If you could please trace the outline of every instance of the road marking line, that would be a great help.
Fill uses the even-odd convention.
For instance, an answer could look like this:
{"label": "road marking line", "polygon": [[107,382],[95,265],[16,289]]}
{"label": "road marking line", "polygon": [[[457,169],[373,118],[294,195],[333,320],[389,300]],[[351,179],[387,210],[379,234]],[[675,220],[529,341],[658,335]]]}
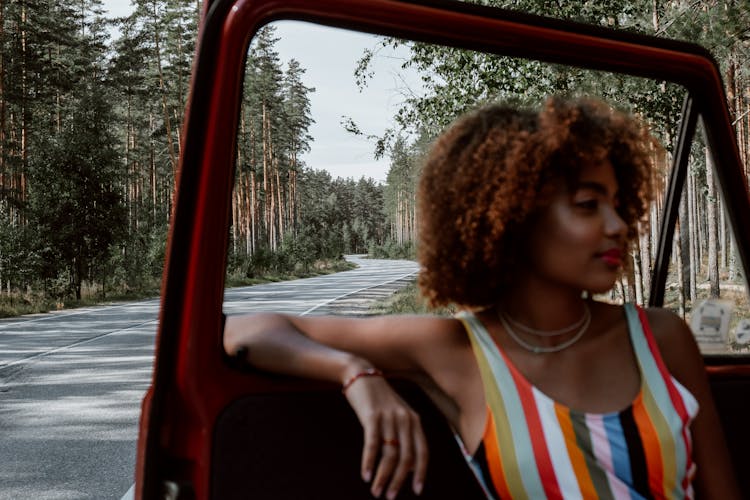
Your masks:
{"label": "road marking line", "polygon": [[21,358],[0,366],[0,373],[9,368],[14,366],[23,364],[67,349],[79,346],[110,335],[122,332],[147,325],[151,323],[157,323],[159,319],[155,319],[127,327],[100,334],[93,337],[62,346],[57,347],[50,350],[39,353],[23,358]]}
{"label": "road marking line", "polygon": [[352,295],[369,289],[374,288],[392,283],[400,280],[415,274],[418,271],[413,271],[404,275],[394,279],[374,285],[369,286],[356,290],[352,292],[346,293],[317,305],[307,310],[300,314],[300,316],[306,315],[314,311],[319,308],[336,301],[349,295]]}
{"label": "road marking line", "polygon": [[122,500],[134,500],[134,490],[135,484],[133,484],[121,499]]}

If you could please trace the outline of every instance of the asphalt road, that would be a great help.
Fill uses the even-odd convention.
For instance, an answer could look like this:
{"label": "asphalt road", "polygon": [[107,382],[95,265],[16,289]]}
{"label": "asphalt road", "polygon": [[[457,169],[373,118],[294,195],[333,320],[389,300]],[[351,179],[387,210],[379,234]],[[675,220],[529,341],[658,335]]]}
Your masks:
{"label": "asphalt road", "polygon": [[[0,320],[0,499],[120,499],[132,486],[140,402],[150,382],[159,300],[142,301]],[[356,313],[373,300],[391,293],[405,283],[416,270],[416,264],[408,261],[369,260],[353,258],[361,267],[351,271],[301,280],[230,289],[226,290],[224,310],[228,314],[267,310],[303,314]]]}

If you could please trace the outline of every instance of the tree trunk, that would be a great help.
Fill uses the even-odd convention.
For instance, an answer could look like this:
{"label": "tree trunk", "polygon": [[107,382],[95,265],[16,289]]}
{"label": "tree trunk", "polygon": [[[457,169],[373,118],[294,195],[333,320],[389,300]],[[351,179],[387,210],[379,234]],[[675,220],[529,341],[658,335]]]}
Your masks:
{"label": "tree trunk", "polygon": [[707,188],[706,212],[708,228],[708,277],[710,285],[710,296],[714,298],[720,297],[718,257],[717,253],[718,247],[718,232],[716,212],[717,208],[716,192],[713,163],[709,149],[706,147],[706,166]]}
{"label": "tree trunk", "polygon": [[272,135],[270,128],[270,117],[269,119],[268,129],[269,153],[269,165],[270,169],[269,174],[269,190],[270,194],[269,217],[269,227],[271,247],[274,251],[278,249],[279,242],[278,233],[278,224],[276,218],[276,206],[278,202],[276,197],[275,182],[275,153],[273,149]]}
{"label": "tree trunk", "polygon": [[631,252],[625,252],[625,275],[627,283],[626,292],[626,299],[628,302],[635,303],[637,302],[637,297],[634,260]]}
{"label": "tree trunk", "polygon": [[269,149],[269,133],[267,129],[267,113],[265,101],[261,104],[262,114],[262,128],[261,132],[262,140],[262,152],[263,174],[262,185],[264,197],[263,217],[268,245],[271,246],[271,231],[270,227],[272,214],[270,208],[271,200],[269,194],[269,158],[270,154]]}
{"label": "tree trunk", "polygon": [[717,192],[717,207],[719,219],[718,223],[719,225],[719,265],[720,269],[726,269],[728,266],[728,251],[727,242],[728,238],[727,223],[721,195]]}
{"label": "tree trunk", "polygon": [[153,1],[153,15],[154,25],[153,29],[154,39],[155,57],[157,66],[159,81],[159,86],[161,94],[162,108],[171,168],[173,176],[173,184],[176,180],[177,176],[177,157],[175,151],[174,143],[172,135],[171,122],[169,114],[167,96],[161,59],[160,42],[159,34],[160,30],[156,25],[158,17],[157,4]]}
{"label": "tree trunk", "polygon": [[[21,4],[21,48],[22,46],[21,67],[22,93],[21,98],[21,144],[20,148],[21,156],[21,167],[18,173],[18,180],[17,185],[12,187],[18,190],[19,196],[18,203],[24,204],[26,197],[25,174],[27,170],[28,156],[28,144],[27,140],[28,136],[29,120],[28,100],[27,49],[26,14],[26,5],[24,1]],[[25,225],[25,214],[19,210],[19,225]]]}
{"label": "tree trunk", "polygon": [[706,229],[707,225],[705,217],[706,211],[706,207],[705,203],[701,203],[701,197],[698,196],[697,184],[694,181],[695,193],[695,211],[696,229],[694,234],[697,234],[695,245],[697,250],[696,261],[696,273],[703,273],[703,268],[707,245]]}
{"label": "tree trunk", "polygon": [[697,279],[699,264],[699,241],[697,228],[698,224],[698,220],[696,212],[696,196],[695,177],[691,172],[686,180],[688,180],[685,194],[687,195],[688,205],[689,237],[688,235],[690,253],[689,264],[689,297],[692,302],[697,301]]}
{"label": "tree trunk", "polygon": [[131,108],[132,104],[130,94],[128,91],[126,102],[125,144],[124,158],[126,170],[128,176],[126,179],[126,202],[128,210],[128,226],[131,231],[135,228],[134,206],[135,202],[135,181],[136,179],[134,166],[130,164],[131,118]]}
{"label": "tree trunk", "polygon": [[257,183],[255,177],[255,172],[251,170],[250,174],[251,192],[251,218],[250,253],[254,254],[257,247],[257,230],[258,212],[257,208],[258,204],[257,199]]}
{"label": "tree trunk", "polygon": [[231,208],[232,218],[231,225],[232,223],[232,253],[236,255],[238,252],[238,241],[240,237],[240,232],[239,228],[240,224],[241,202],[241,172],[236,173],[236,179],[235,188],[232,197],[232,204]]}
{"label": "tree trunk", "polygon": [[[683,272],[676,272],[678,283],[677,285],[678,289],[678,314],[684,319],[686,315],[687,291],[684,282]],[[684,267],[683,262],[683,258],[681,250],[682,246],[680,245],[677,239],[673,244],[673,253],[679,270]]]}
{"label": "tree trunk", "polygon": [[641,252],[639,246],[635,245],[632,251],[632,255],[634,276],[635,298],[636,304],[643,306],[645,302],[644,299],[644,292],[642,272]]}
{"label": "tree trunk", "polygon": [[641,236],[639,239],[640,249],[639,255],[640,255],[641,284],[643,292],[642,304],[644,305],[648,303],[650,290],[650,283],[652,270],[651,249],[652,243],[650,235],[650,231],[642,231]]}
{"label": "tree trunk", "polygon": [[728,267],[728,282],[734,282],[737,278],[737,263],[736,242],[734,237],[734,233],[730,230],[730,245],[729,243],[730,253]]}
{"label": "tree trunk", "polygon": [[278,158],[275,161],[275,173],[276,183],[278,210],[278,223],[279,231],[278,229],[279,238],[283,240],[285,228],[284,217],[285,210],[283,197],[282,192],[278,162]]}
{"label": "tree trunk", "polygon": [[83,267],[80,259],[75,258],[73,263],[71,280],[72,279],[76,301],[80,301],[82,297],[82,279]]}
{"label": "tree trunk", "polygon": [[248,121],[250,154],[249,163],[249,193],[250,199],[249,204],[250,212],[249,216],[250,220],[249,237],[249,242],[246,238],[246,244],[247,254],[254,255],[257,242],[257,199],[256,167],[257,163],[256,148],[256,131],[255,122],[251,116]]}
{"label": "tree trunk", "polygon": [[290,218],[292,225],[292,230],[296,238],[298,225],[297,202],[297,174],[296,169],[292,169],[290,173],[290,193],[289,197],[290,211]]}
{"label": "tree trunk", "polygon": [[688,194],[689,190],[686,184],[681,197],[679,206],[678,225],[679,232],[678,235],[681,259],[679,271],[682,275],[682,285],[685,289],[685,295],[690,295],[689,292],[691,288],[690,273],[691,252],[690,251],[690,232],[688,202]]}
{"label": "tree trunk", "polygon": [[[5,81],[5,52],[0,49],[0,194],[3,198],[6,191],[5,178],[5,151],[6,129],[6,105],[4,81]],[[4,19],[5,0],[0,0],[0,40],[5,40]],[[2,290],[2,284],[0,281],[0,293]]]}
{"label": "tree trunk", "polygon": [[157,208],[158,204],[157,193],[157,182],[155,158],[155,147],[153,137],[154,127],[155,129],[153,113],[149,113],[149,130],[150,132],[149,137],[151,137],[149,145],[149,163],[150,187],[152,207],[152,225],[156,223],[157,219]]}
{"label": "tree trunk", "polygon": [[[659,210],[656,206],[661,206],[664,204],[658,199],[662,197],[657,195],[657,203],[653,204],[651,208],[650,224],[650,242],[659,242],[659,227],[660,222],[659,217]],[[651,262],[654,262],[656,258],[657,245],[651,244],[651,252],[650,256]]]}

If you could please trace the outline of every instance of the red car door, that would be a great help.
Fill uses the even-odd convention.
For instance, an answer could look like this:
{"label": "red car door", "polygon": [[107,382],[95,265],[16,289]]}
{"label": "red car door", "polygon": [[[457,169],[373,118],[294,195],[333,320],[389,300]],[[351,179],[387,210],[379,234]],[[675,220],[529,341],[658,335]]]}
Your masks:
{"label": "red car door", "polygon": [[[493,53],[674,82],[685,87],[687,95],[661,227],[650,298],[651,305],[662,305],[680,195],[686,178],[687,158],[699,116],[702,121],[744,271],[750,270],[750,201],[718,67],[710,53],[698,46],[604,28],[532,16],[492,8],[447,1],[345,0],[206,0],[199,45],[193,70],[192,88],[179,170],[177,201],[171,227],[164,280],[153,381],[142,407],[136,471],[136,498],[367,498],[367,488],[357,477],[361,440],[358,424],[335,386],[270,376],[236,365],[224,355],[222,347],[222,306],[239,105],[247,50],[253,35],[268,22],[289,19]],[[481,498],[482,494],[469,473],[447,426],[423,395],[412,387],[402,388],[421,412],[431,441],[432,459],[424,496],[431,498]],[[750,368],[745,357],[715,356],[706,358],[738,470],[748,465]],[[746,493],[750,494],[749,482],[740,475]]]}

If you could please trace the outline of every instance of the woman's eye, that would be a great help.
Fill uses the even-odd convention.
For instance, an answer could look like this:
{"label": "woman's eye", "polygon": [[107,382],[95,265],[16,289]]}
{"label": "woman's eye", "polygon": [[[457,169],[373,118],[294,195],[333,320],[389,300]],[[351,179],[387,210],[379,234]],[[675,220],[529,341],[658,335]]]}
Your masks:
{"label": "woman's eye", "polygon": [[577,207],[584,210],[588,210],[592,211],[597,209],[598,207],[598,200],[594,199],[589,199],[591,200],[584,200],[575,202],[576,207]]}

